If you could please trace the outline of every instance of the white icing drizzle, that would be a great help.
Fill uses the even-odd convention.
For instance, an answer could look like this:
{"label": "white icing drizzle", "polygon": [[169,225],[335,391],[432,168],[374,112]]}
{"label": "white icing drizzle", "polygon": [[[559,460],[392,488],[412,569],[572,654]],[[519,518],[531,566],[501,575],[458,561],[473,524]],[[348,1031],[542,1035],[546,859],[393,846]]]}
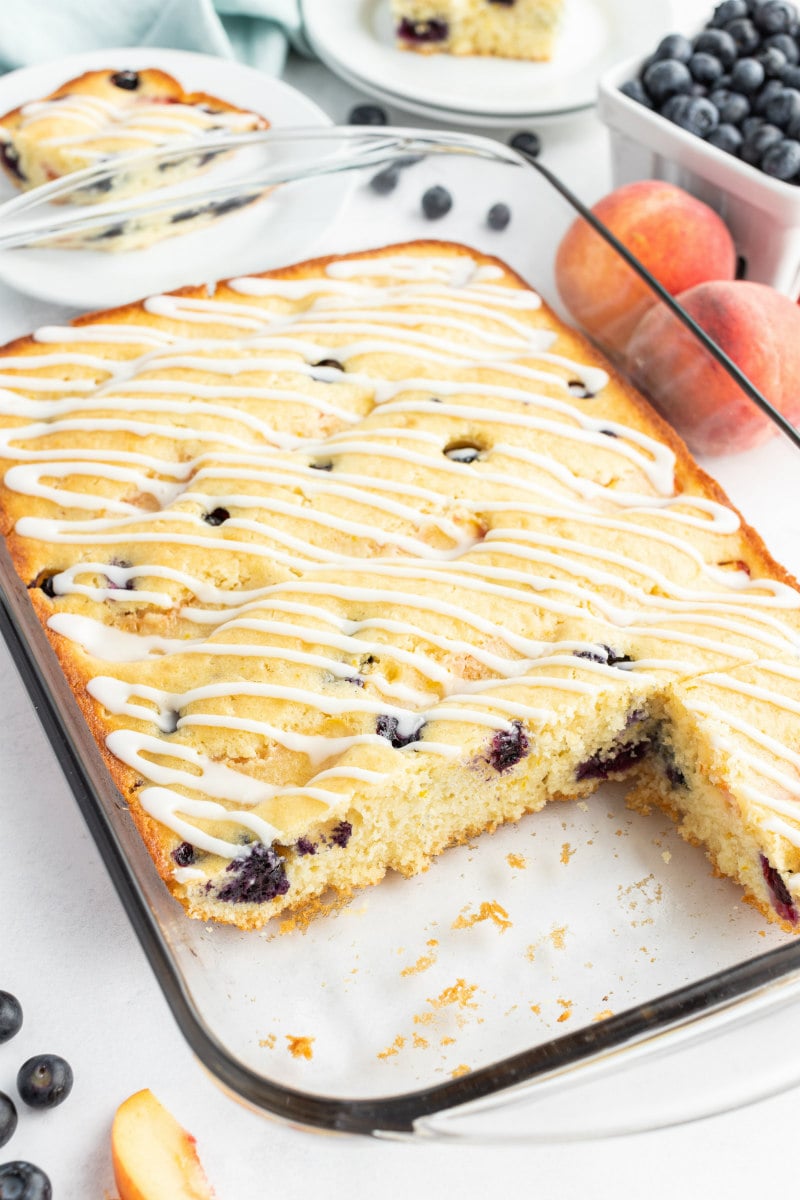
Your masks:
{"label": "white icing drizzle", "polygon": [[[708,682],[800,715],[800,705],[725,673],[725,667],[771,653],[798,654],[800,638],[788,616],[800,606],[794,589],[710,562],[686,532],[699,529],[711,539],[736,534],[740,520],[729,507],[701,496],[674,493],[674,451],[646,434],[592,412],[592,400],[608,383],[606,372],[553,351],[555,333],[538,322],[541,300],[468,256],[397,254],[332,263],[316,279],[237,279],[215,295],[151,297],[144,306],[160,325],[119,321],[39,330],[42,353],[8,355],[0,373],[1,448],[9,491],[58,508],[18,518],[16,536],[87,549],[51,581],[57,597],[169,611],[201,635],[169,637],[117,627],[83,611],[56,611],[49,626],[101,661],[88,691],[103,708],[131,724],[108,735],[108,749],[148,782],[136,795],[149,815],[201,850],[230,859],[246,852],[225,828],[228,823],[267,843],[286,835],[263,816],[278,797],[314,800],[324,820],[345,811],[354,785],[381,786],[396,766],[422,753],[458,759],[464,750],[435,736],[452,725],[509,732],[516,718],[535,728],[549,717],[536,695],[592,696],[608,688],[655,687],[661,676],[684,678],[696,673],[692,649],[720,655]],[[173,692],[121,679],[109,665],[152,661],[175,655],[297,665],[298,686],[238,678]],[[191,729],[251,734],[304,759],[310,774],[304,783],[277,789],[179,741]],[[527,637],[525,615],[531,605],[558,620],[603,621],[626,636],[665,643],[668,651],[613,666],[576,656],[588,643]],[[754,728],[745,732],[759,751],[739,757],[753,773],[796,797],[800,758]],[[793,804],[748,782],[744,794],[778,821],[795,820]],[[636,556],[650,542],[687,565],[688,585]],[[224,584],[223,556],[253,564],[259,587]],[[210,567],[199,577],[171,564],[177,547],[202,549]],[[583,475],[572,464],[588,451],[616,477],[610,484]],[[402,737],[419,736],[396,751],[373,729],[379,715],[394,720]],[[349,761],[361,746],[395,757],[386,772]],[[137,549],[137,562],[92,560],[93,545]],[[258,718],[228,710],[237,696],[259,699]],[[231,512],[214,531],[202,517],[214,508]],[[193,866],[172,872],[182,884],[206,877]],[[468,444],[445,454],[451,436],[476,443],[477,461]],[[491,615],[497,600],[513,607],[502,622]],[[549,440],[564,443],[564,462],[551,456]],[[102,344],[120,349],[112,358],[91,349]],[[466,661],[477,665],[481,678],[464,677]],[[66,434],[70,448],[49,445]],[[330,717],[334,732],[316,732]],[[800,680],[800,666],[782,672]]]}

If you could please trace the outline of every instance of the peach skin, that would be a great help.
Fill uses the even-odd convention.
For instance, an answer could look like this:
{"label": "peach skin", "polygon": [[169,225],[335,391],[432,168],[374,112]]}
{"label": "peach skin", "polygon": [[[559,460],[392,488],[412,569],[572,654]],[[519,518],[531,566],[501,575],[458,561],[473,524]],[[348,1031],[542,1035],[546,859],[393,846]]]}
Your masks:
{"label": "peach skin", "polygon": [[[733,280],[736,266],[734,241],[722,220],[709,206],[672,184],[654,179],[627,184],[601,199],[591,210],[673,296],[699,283],[713,279]],[[602,348],[618,358],[623,354],[630,335],[648,308],[658,302],[651,290],[583,218],[578,218],[567,231],[556,254],[555,275],[558,290],[569,313]]]}
{"label": "peach skin", "polygon": [[[764,442],[776,432],[776,427],[755,405],[724,370],[665,306],[656,306],[645,314],[628,344],[628,371],[660,412],[684,438],[693,452],[710,455],[736,453]],[[701,284],[679,295],[676,299],[775,407],[796,424],[800,418],[800,309],[791,299],[761,283],[716,281]]]}

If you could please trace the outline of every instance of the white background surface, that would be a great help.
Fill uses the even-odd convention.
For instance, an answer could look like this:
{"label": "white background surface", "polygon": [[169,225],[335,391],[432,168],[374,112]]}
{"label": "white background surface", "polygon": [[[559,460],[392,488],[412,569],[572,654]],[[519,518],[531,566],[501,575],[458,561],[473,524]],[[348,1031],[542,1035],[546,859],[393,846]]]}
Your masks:
{"label": "white background surface", "polygon": [[[0,1049],[0,1089],[13,1094],[16,1069],[27,1056],[44,1051],[61,1053],[74,1065],[76,1083],[69,1101],[51,1113],[21,1113],[19,1129],[0,1159],[25,1158],[40,1164],[53,1179],[55,1200],[101,1200],[114,1195],[108,1135],[115,1107],[134,1090],[149,1086],[197,1137],[203,1159],[220,1200],[292,1199],[312,1194],[334,1199],[456,1196],[463,1200],[495,1196],[621,1200],[640,1195],[654,1199],[791,1194],[797,1171],[786,1149],[795,1144],[799,1096],[796,1091],[743,1111],[688,1127],[600,1143],[530,1147],[457,1147],[388,1145],[361,1140],[325,1137],[290,1129],[251,1113],[224,1095],[192,1058],[174,1024],[6,652],[0,648],[0,985],[19,996],[27,1016],[23,1033]],[[542,127],[546,160],[585,199],[592,201],[610,187],[606,138],[591,115],[563,126]],[[343,121],[357,95],[316,64],[293,62],[286,78],[316,99],[334,120]],[[41,307],[0,284],[0,339],[22,333],[42,317]],[[675,0],[676,26],[697,24],[711,8],[694,0]],[[59,320],[70,314],[53,308],[46,318]]]}

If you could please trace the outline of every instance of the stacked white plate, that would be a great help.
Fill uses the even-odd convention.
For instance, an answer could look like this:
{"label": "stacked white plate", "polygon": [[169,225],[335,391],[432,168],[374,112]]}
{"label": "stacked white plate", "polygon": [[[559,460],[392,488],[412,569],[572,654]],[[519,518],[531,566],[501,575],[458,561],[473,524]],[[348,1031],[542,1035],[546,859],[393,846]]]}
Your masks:
{"label": "stacked white plate", "polygon": [[598,80],[608,67],[627,56],[648,54],[671,27],[670,0],[566,0],[564,22],[553,59],[545,64],[494,58],[411,53],[395,49],[390,0],[301,0],[307,35],[315,52],[328,67],[347,82],[383,102],[442,122],[499,128],[532,119],[566,117],[595,104]]}

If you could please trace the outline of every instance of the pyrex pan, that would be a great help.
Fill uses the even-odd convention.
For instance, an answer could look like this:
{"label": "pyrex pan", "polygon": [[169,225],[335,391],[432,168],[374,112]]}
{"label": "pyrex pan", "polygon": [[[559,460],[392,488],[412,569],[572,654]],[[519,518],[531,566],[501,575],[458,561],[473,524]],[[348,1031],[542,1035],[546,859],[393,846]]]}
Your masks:
{"label": "pyrex pan", "polygon": [[[546,1140],[597,1136],[665,1125],[734,1107],[795,1084],[800,1067],[782,1048],[795,1020],[800,979],[800,943],[765,921],[728,880],[714,878],[701,850],[682,843],[666,817],[627,812],[622,788],[603,785],[588,803],[556,806],[442,855],[427,873],[409,880],[392,877],[304,927],[274,925],[257,934],[190,921],[164,889],[103,764],[20,583],[2,553],[2,632],[179,1027],[199,1059],[228,1090],[250,1105],[307,1128],[395,1137]],[[559,309],[553,278],[553,253],[576,210],[553,181],[523,163],[495,162],[465,154],[463,141],[418,160],[425,148],[411,130],[397,151],[405,161],[393,191],[381,195],[368,185],[376,169],[324,176],[282,185],[287,201],[301,188],[330,189],[329,219],[308,229],[308,257],[433,236],[477,246],[504,259]],[[790,571],[800,566],[800,520],[786,498],[797,495],[796,445],[779,432],[771,443],[708,465]],[[265,211],[262,230],[232,251],[232,274],[281,266],[281,222],[291,218],[291,202]],[[434,225],[420,214],[420,195],[437,182],[453,193],[453,211]],[[488,228],[485,213],[497,201],[509,203],[513,221],[502,234]],[[224,237],[235,238],[236,218],[230,217]]]}

